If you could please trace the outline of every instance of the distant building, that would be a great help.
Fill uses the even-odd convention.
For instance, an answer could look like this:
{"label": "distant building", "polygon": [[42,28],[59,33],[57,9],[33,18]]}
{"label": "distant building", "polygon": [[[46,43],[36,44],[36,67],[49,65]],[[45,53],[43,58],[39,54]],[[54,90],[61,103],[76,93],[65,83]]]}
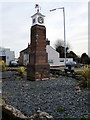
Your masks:
{"label": "distant building", "polygon": [[[46,51],[48,54],[48,62],[50,66],[64,66],[65,64],[65,58],[61,58],[59,57],[59,53],[51,46],[50,45],[50,41],[48,40],[46,40]],[[29,62],[29,60],[30,56],[29,58],[30,49],[30,45],[28,45],[28,47],[20,52],[20,58],[19,63],[23,65],[27,65]],[[66,58],[66,62],[73,62],[73,58]]]}
{"label": "distant building", "polygon": [[28,47],[25,49],[21,51],[20,52],[19,64],[22,65],[27,65],[29,62],[29,55],[30,49],[30,45],[28,43]]}
{"label": "distant building", "polygon": [[15,60],[15,52],[14,51],[10,51],[10,49],[8,48],[4,48],[0,47],[0,60],[4,60],[6,63],[6,65],[9,65],[9,63],[11,60]]}

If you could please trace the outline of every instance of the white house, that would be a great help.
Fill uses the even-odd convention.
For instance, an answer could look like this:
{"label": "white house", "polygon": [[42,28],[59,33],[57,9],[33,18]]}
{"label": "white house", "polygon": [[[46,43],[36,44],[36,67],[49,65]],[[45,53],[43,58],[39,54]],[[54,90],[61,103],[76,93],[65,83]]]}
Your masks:
{"label": "white house", "polygon": [[6,63],[6,65],[9,65],[9,63],[11,60],[15,60],[15,52],[14,51],[10,51],[10,49],[8,48],[4,48],[0,47],[0,60],[4,60]]}
{"label": "white house", "polygon": [[[65,64],[65,58],[59,58],[59,54],[54,48],[49,45],[47,45],[46,48],[46,50],[48,54],[48,62],[50,65],[51,66],[64,66]],[[66,63],[69,62],[73,62],[73,58],[66,58]]]}
{"label": "white house", "polygon": [[50,65],[51,66],[59,66],[60,62],[58,61],[60,61],[59,54],[54,48],[49,45],[46,46],[46,51],[48,54],[48,62]]}

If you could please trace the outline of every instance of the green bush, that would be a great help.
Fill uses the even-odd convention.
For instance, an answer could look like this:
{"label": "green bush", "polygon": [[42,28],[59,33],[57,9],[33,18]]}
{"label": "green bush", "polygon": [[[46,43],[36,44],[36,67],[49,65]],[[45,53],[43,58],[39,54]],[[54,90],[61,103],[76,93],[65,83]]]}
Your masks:
{"label": "green bush", "polygon": [[80,75],[81,78],[84,78],[80,80],[80,82],[81,86],[86,87],[90,87],[90,70],[89,69],[85,69],[82,71],[77,71],[76,74]]}
{"label": "green bush", "polygon": [[81,119],[84,120],[90,120],[88,116],[81,116]]}
{"label": "green bush", "polygon": [[2,72],[6,71],[6,64],[2,59],[0,62],[0,69]]}
{"label": "green bush", "polygon": [[18,70],[19,74],[22,76],[23,76],[25,71],[25,67],[20,67]]}

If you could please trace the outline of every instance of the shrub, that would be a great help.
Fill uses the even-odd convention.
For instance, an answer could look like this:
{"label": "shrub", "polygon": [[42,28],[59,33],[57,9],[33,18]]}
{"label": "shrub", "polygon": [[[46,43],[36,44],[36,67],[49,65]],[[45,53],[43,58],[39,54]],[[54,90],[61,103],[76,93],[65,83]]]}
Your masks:
{"label": "shrub", "polygon": [[0,69],[2,72],[6,71],[6,64],[2,59],[0,62]]}
{"label": "shrub", "polygon": [[82,77],[83,79],[82,78],[80,82],[81,84],[81,86],[86,87],[90,87],[90,70],[87,68],[86,68],[82,71],[77,71],[77,74],[80,75],[81,79]]}
{"label": "shrub", "polygon": [[25,69],[24,67],[20,67],[18,70],[19,73],[22,74],[24,73]]}
{"label": "shrub", "polygon": [[81,119],[84,120],[89,120],[89,117],[87,116],[81,116]]}
{"label": "shrub", "polygon": [[25,71],[25,67],[20,67],[18,70],[19,75],[23,78],[24,76]]}

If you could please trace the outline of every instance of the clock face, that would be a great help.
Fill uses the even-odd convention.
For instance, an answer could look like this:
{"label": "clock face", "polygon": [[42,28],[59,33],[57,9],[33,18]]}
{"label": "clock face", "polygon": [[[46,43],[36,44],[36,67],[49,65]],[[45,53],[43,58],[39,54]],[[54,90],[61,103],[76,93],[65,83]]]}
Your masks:
{"label": "clock face", "polygon": [[38,17],[38,21],[40,24],[44,23],[44,19],[42,17]]}

